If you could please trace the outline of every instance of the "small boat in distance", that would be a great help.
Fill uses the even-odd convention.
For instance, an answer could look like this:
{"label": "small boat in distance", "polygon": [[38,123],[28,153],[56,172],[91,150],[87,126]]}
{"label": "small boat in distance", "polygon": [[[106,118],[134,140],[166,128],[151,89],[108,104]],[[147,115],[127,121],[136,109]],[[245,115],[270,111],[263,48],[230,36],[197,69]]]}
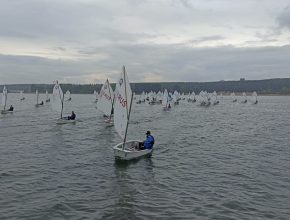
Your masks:
{"label": "small boat in distance", "polygon": [[60,86],[58,83],[58,81],[55,81],[55,84],[53,90],[51,106],[52,106],[52,110],[57,111],[59,114],[60,112],[60,118],[57,119],[57,124],[75,123],[75,120],[70,120],[66,117],[63,117],[62,115],[63,111],[64,95]]}
{"label": "small boat in distance", "polygon": [[98,92],[95,90],[93,94],[95,95],[95,102],[98,102]]}
{"label": "small boat in distance", "polygon": [[1,110],[1,114],[4,114],[13,113],[13,109],[11,110],[6,110],[7,95],[8,93],[6,87],[7,86],[4,86],[2,94],[2,104],[4,108],[5,109]]}
{"label": "small boat in distance", "polygon": [[243,103],[247,103],[247,97],[245,91],[242,95],[244,98]]}
{"label": "small boat in distance", "polygon": [[237,101],[234,91],[231,95],[232,99],[232,102],[236,102]]}
{"label": "small boat in distance", "polygon": [[123,70],[118,79],[116,85],[115,93],[116,97],[114,113],[114,126],[116,130],[119,135],[123,140],[123,142],[118,144],[113,147],[114,154],[117,159],[128,160],[136,158],[143,156],[152,154],[153,149],[138,150],[140,140],[135,140],[127,141],[126,139],[128,128],[132,104],[133,96],[126,71],[123,65]]}
{"label": "small boat in distance", "polygon": [[254,90],[254,94],[253,92],[252,97],[254,97],[255,101],[254,104],[258,104],[257,95],[257,94]]}
{"label": "small boat in distance", "polygon": [[171,108],[169,101],[169,99],[167,89],[165,89],[163,96],[162,102],[163,110],[170,110]]}
{"label": "small boat in distance", "polygon": [[212,94],[212,95],[214,98],[214,105],[218,105],[219,103],[219,101],[217,99],[217,94],[215,90]]}
{"label": "small boat in distance", "polygon": [[50,98],[48,96],[48,91],[46,89],[46,102],[50,102]]}
{"label": "small boat in distance", "polygon": [[113,105],[114,107],[114,94],[109,82],[108,79],[107,79],[100,91],[98,100],[97,105],[97,109],[98,109],[103,112],[105,117],[109,117],[108,118],[105,122],[106,122],[106,126],[109,127],[114,125],[114,121],[112,119],[112,115],[114,110]]}
{"label": "small boat in distance", "polygon": [[66,95],[68,99],[67,100],[67,101],[71,101],[70,92],[71,91],[67,90]]}
{"label": "small boat in distance", "polygon": [[23,96],[23,91],[20,91],[20,100],[25,100],[25,98]]}
{"label": "small boat in distance", "polygon": [[34,106],[39,107],[40,107],[44,105],[43,101],[40,102],[42,103],[38,103],[39,96],[39,93],[37,88],[36,90],[36,102],[37,104]]}

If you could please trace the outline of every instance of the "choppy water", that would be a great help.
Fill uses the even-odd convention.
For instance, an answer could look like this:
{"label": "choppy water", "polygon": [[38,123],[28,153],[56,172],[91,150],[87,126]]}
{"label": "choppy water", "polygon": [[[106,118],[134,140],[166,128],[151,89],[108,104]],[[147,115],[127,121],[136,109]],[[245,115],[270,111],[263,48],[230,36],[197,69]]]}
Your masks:
{"label": "choppy water", "polygon": [[50,104],[35,108],[35,95],[26,95],[26,101],[19,101],[19,94],[8,94],[8,104],[13,103],[16,111],[11,115],[0,115],[0,219],[71,219],[238,219],[290,219],[290,139],[289,135],[290,97],[259,97],[259,105],[236,103],[231,103],[229,97],[224,97],[220,105],[207,108],[183,101],[168,112],[163,112],[160,105],[151,106],[147,104],[133,105],[131,122],[129,128],[128,139],[144,139],[146,130],[150,130],[155,138],[154,152],[151,158],[143,158],[129,162],[120,162],[114,160],[112,147],[122,141],[113,128],[104,127],[102,113],[95,110],[94,95],[72,95],[72,102],[65,102],[66,111],[75,110],[77,117],[77,124],[56,125],[55,120],[59,115],[52,111]]}

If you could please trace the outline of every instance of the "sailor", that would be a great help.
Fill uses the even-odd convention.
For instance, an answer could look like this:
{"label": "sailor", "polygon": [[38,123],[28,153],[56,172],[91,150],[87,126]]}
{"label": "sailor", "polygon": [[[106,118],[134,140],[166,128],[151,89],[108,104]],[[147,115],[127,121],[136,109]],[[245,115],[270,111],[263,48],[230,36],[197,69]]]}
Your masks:
{"label": "sailor", "polygon": [[74,112],[75,111],[72,111],[72,115],[70,116],[68,116],[68,120],[75,120],[76,116]]}
{"label": "sailor", "polygon": [[42,100],[41,103],[38,105],[43,105],[44,104]]}
{"label": "sailor", "polygon": [[152,136],[150,131],[147,131],[146,134],[146,140],[142,142],[139,143],[139,150],[143,150],[148,149],[148,150],[153,148],[154,142],[154,137]]}
{"label": "sailor", "polygon": [[14,110],[14,106],[13,108],[12,104],[8,110],[9,111],[13,111]]}
{"label": "sailor", "polygon": [[168,108],[171,108],[171,106],[169,102]]}

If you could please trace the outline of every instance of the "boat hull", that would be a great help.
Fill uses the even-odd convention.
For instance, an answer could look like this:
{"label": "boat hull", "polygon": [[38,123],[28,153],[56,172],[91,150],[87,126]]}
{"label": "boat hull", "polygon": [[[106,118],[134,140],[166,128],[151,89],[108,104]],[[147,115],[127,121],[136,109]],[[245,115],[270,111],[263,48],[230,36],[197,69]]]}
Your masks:
{"label": "boat hull", "polygon": [[70,120],[58,118],[57,120],[57,124],[64,124],[71,123],[75,123],[75,120]]}
{"label": "boat hull", "polygon": [[42,107],[44,105],[42,104],[43,105],[38,104],[34,105],[37,107]]}
{"label": "boat hull", "polygon": [[145,156],[149,156],[153,153],[153,149],[140,150],[140,151],[135,149],[133,146],[134,143],[138,143],[142,141],[139,140],[131,140],[127,142],[129,145],[133,147],[133,149],[130,149],[128,145],[126,143],[123,151],[122,147],[123,143],[117,144],[117,145],[113,147],[115,157],[118,159],[126,160],[130,160]]}
{"label": "boat hull", "polygon": [[1,114],[6,114],[13,113],[13,111],[1,110]]}

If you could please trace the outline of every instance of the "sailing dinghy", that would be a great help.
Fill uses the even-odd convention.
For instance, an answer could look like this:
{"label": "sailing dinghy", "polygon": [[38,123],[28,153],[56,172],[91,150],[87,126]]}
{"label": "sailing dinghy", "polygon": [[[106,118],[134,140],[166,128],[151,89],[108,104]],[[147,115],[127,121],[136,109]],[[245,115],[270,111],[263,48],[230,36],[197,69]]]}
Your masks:
{"label": "sailing dinghy", "polygon": [[109,82],[108,79],[107,79],[100,91],[100,92],[97,104],[97,109],[98,109],[103,112],[106,117],[108,117],[108,119],[104,122],[106,122],[106,126],[113,126],[114,124],[114,120],[113,122],[112,117],[114,102],[114,94]]}
{"label": "sailing dinghy", "polygon": [[231,95],[232,99],[232,102],[236,102],[237,100],[235,96],[235,95],[234,91]]}
{"label": "sailing dinghy", "polygon": [[46,102],[50,102],[50,98],[48,96],[48,91],[46,89]]}
{"label": "sailing dinghy", "polygon": [[39,107],[43,106],[43,101],[40,103],[38,103],[39,95],[38,89],[36,89],[36,99],[37,103],[36,101],[37,104],[34,106]]}
{"label": "sailing dinghy", "polygon": [[171,107],[169,103],[169,99],[167,90],[165,89],[163,96],[162,102],[163,110],[170,110]]}
{"label": "sailing dinghy", "polygon": [[217,94],[215,90],[212,94],[212,95],[215,99],[214,100],[214,105],[218,105],[219,103],[219,101],[217,99]]}
{"label": "sailing dinghy", "polygon": [[245,92],[241,95],[245,98],[244,99],[243,103],[247,103],[247,97]]}
{"label": "sailing dinghy", "polygon": [[6,109],[7,95],[7,91],[6,86],[4,86],[2,94],[2,104],[4,108],[5,109],[1,110],[1,114],[13,113],[13,111],[6,110],[5,107]]}
{"label": "sailing dinghy", "polygon": [[20,91],[20,100],[24,100],[25,98],[23,96],[23,91]]}
{"label": "sailing dinghy", "polygon": [[64,95],[60,86],[58,83],[58,81],[56,81],[53,90],[51,106],[52,104],[52,110],[57,111],[59,114],[60,112],[60,118],[57,119],[57,123],[60,124],[73,123],[76,121],[74,120],[69,120],[66,118],[62,117],[63,109],[63,107]]}
{"label": "sailing dinghy", "polygon": [[118,79],[116,84],[116,88],[115,93],[116,97],[114,113],[114,126],[116,130],[119,135],[123,140],[123,142],[113,147],[114,154],[116,158],[122,159],[124,160],[128,160],[151,154],[154,149],[137,150],[136,147],[138,147],[140,140],[134,140],[126,141],[126,139],[132,104],[133,95],[131,89],[126,71],[123,65],[123,70]]}
{"label": "sailing dinghy", "polygon": [[253,92],[252,97],[256,98],[255,99],[255,100],[254,104],[258,104],[257,95],[257,94],[254,90],[254,94]]}
{"label": "sailing dinghy", "polygon": [[66,93],[67,99],[68,97],[67,101],[71,101],[70,93],[69,89]]}

